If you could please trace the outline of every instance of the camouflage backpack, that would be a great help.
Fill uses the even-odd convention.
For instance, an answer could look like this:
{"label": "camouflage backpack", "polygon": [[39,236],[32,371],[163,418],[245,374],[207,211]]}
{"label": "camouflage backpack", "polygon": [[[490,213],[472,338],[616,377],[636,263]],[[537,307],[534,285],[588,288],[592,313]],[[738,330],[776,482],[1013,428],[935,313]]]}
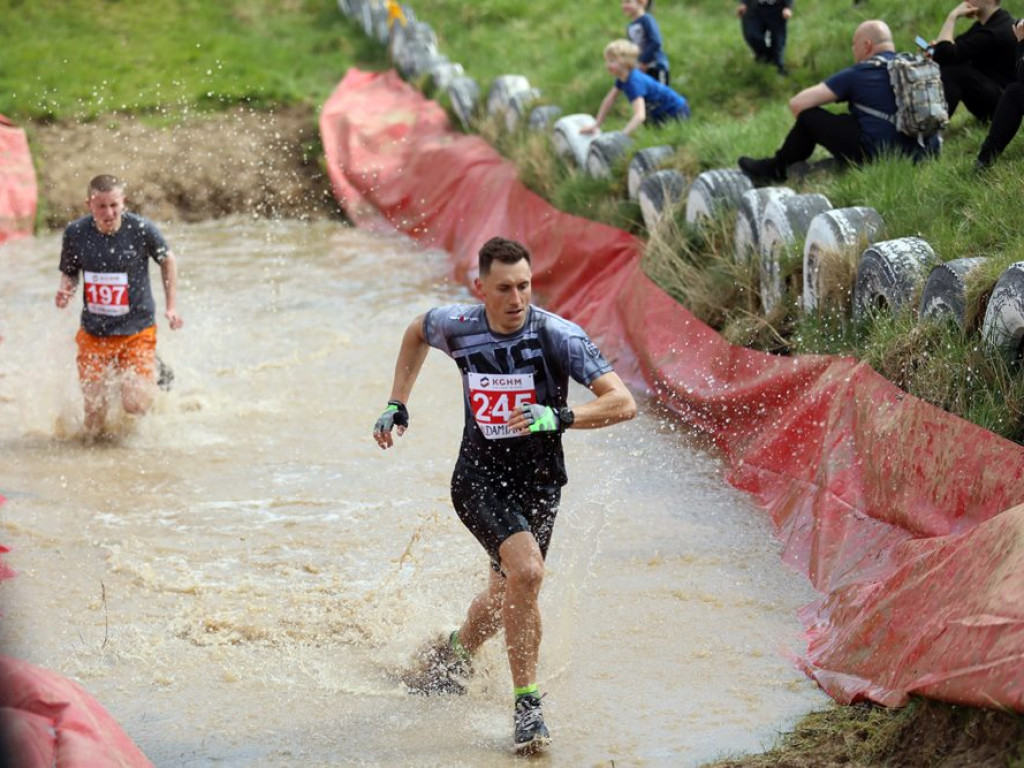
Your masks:
{"label": "camouflage backpack", "polygon": [[885,66],[895,95],[897,110],[896,114],[888,114],[857,103],[857,108],[871,115],[892,123],[900,133],[915,138],[922,146],[949,124],[949,116],[938,64],[930,59],[915,54],[901,53],[890,59],[880,56],[866,60],[876,66]]}

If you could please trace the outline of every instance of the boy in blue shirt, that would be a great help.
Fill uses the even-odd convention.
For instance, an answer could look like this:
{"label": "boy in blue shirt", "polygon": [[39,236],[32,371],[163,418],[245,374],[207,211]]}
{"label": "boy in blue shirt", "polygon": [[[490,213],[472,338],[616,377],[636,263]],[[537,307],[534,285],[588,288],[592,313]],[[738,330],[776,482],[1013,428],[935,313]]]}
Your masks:
{"label": "boy in blue shirt", "polygon": [[662,39],[657,22],[648,12],[653,0],[622,0],[621,9],[630,20],[627,26],[627,38],[639,47],[638,69],[664,85],[670,85],[669,61],[662,47]]}
{"label": "boy in blue shirt", "polygon": [[621,132],[629,135],[647,121],[657,126],[671,120],[682,120],[690,117],[690,111],[686,98],[639,70],[637,66],[639,48],[629,40],[621,39],[613,41],[606,46],[604,53],[607,70],[615,79],[614,85],[602,101],[593,126],[581,130],[585,135],[597,132],[614,103],[619,91],[624,94],[632,109],[632,115]]}

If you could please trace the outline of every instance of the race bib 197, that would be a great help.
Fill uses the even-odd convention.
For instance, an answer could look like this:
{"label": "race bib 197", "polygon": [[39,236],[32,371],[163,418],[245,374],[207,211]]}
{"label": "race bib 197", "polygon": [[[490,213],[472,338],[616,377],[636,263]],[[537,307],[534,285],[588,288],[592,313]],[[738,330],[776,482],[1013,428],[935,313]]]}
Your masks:
{"label": "race bib 197", "polygon": [[521,406],[536,402],[536,394],[533,374],[484,374],[469,372],[468,377],[470,404],[474,418],[483,435],[488,439],[500,439],[520,436],[509,430],[507,424],[514,411]]}
{"label": "race bib 197", "polygon": [[100,273],[84,271],[84,291],[86,306],[89,312],[100,315],[113,316],[127,315],[129,311],[128,290],[128,278],[126,273]]}

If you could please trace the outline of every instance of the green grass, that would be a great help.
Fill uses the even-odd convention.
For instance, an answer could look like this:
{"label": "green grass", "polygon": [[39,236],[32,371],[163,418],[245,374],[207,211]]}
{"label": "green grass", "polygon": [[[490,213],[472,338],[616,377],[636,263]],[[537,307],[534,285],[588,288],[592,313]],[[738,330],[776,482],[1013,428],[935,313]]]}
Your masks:
{"label": "green grass", "polygon": [[384,51],[353,28],[330,0],[258,0],[205,2],[201,0],[30,0],[0,0],[0,112],[17,119],[56,120],[91,120],[110,112],[157,113],[184,109],[213,110],[241,103],[257,106],[324,100],[350,65],[382,67]]}
{"label": "green grass", "polygon": [[[662,287],[733,342],[779,353],[853,354],[864,359],[913,394],[1012,439],[1024,440],[1020,371],[1009,367],[981,343],[977,334],[984,298],[1005,266],[1024,257],[1024,232],[1019,211],[1024,184],[1017,169],[1024,156],[1024,140],[1015,141],[995,169],[981,177],[973,172],[973,161],[986,130],[961,107],[947,131],[941,159],[917,165],[904,158],[888,158],[846,172],[821,174],[790,184],[799,192],[821,192],[836,208],[857,205],[873,206],[884,218],[887,238],[918,236],[927,240],[941,260],[985,254],[992,261],[971,287],[968,314],[973,317],[967,334],[937,326],[918,328],[912,313],[855,324],[844,316],[804,317],[792,294],[767,318],[754,301],[757,277],[731,264],[728,221],[699,236],[685,230],[676,214],[664,232],[644,233],[635,206],[626,203],[623,182],[591,180],[539,155],[544,150],[526,130],[509,137],[493,126],[483,133],[520,167],[525,182],[564,210],[650,235],[644,268]],[[888,20],[899,49],[911,50],[915,34],[934,38],[949,8],[947,2],[873,2],[856,6],[847,0],[823,0],[813,5],[798,5],[790,25],[787,58],[793,76],[781,79],[771,68],[753,66],[731,5],[714,0],[694,0],[685,4],[660,2],[654,8],[672,65],[672,85],[689,99],[695,117],[684,124],[640,131],[632,148],[671,143],[678,150],[671,165],[691,178],[708,168],[734,167],[738,155],[764,156],[775,151],[793,121],[786,104],[790,96],[851,63],[850,41],[856,25],[869,17]],[[483,95],[498,74],[521,74],[566,113],[594,113],[611,83],[601,56],[606,41],[622,36],[626,21],[614,2],[583,1],[569,5],[509,0],[472,6],[453,0],[438,0],[418,15],[437,30],[443,51],[479,82]],[[621,99],[605,128],[620,128],[628,116]],[[793,284],[800,285],[800,265],[789,265]]]}

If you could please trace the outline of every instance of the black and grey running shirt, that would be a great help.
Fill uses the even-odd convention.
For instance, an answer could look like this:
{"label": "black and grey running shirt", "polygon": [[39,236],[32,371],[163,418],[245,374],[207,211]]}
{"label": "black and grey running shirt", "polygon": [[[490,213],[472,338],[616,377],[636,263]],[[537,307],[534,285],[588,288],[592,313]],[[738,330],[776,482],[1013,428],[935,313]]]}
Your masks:
{"label": "black and grey running shirt", "polygon": [[516,408],[529,402],[547,405],[557,409],[566,405],[569,377],[586,386],[613,369],[579,325],[531,305],[524,325],[518,332],[506,335],[490,330],[483,305],[451,305],[434,308],[424,316],[423,331],[428,343],[454,359],[462,374],[465,406],[465,425],[460,456],[485,469],[499,469],[540,482],[565,484],[566,478],[560,433],[540,433],[518,436],[508,431],[507,422]]}
{"label": "black and grey running shirt", "polygon": [[96,336],[133,335],[155,324],[155,304],[149,276],[149,258],[162,265],[169,250],[167,244],[156,226],[146,218],[124,211],[120,228],[113,234],[103,234],[96,228],[93,216],[88,215],[71,223],[65,230],[59,270],[76,280],[82,272],[84,302],[80,323],[85,331]]}

